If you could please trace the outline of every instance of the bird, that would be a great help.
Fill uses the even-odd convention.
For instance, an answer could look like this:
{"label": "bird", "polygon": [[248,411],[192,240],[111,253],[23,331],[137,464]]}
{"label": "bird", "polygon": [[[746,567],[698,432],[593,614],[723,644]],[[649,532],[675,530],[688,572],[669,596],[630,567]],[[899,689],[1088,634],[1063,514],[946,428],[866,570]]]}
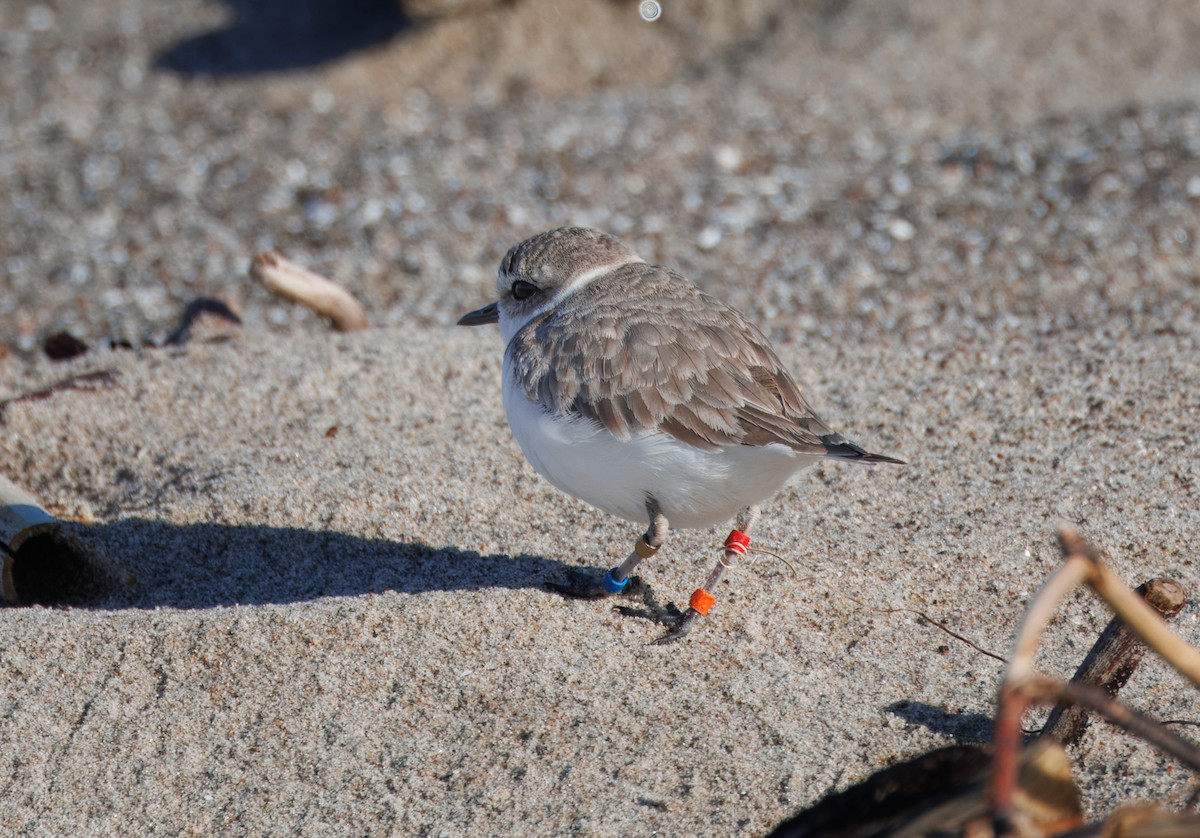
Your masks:
{"label": "bird", "polygon": [[499,265],[496,281],[498,299],[460,317],[458,326],[498,325],[505,346],[502,370],[502,402],[513,435],[532,468],[559,489],[615,517],[648,526],[626,559],[599,577],[576,570],[556,590],[572,596],[601,597],[624,593],[636,566],[659,552],[671,529],[704,528],[735,519],[717,565],[691,597],[686,612],[674,607],[656,617],[670,628],[656,643],[682,640],[716,600],[713,593],[724,574],[746,552],[761,503],[776,494],[797,472],[825,458],[867,464],[905,462],[870,452],[834,431],[817,416],[760,328],[739,311],[703,291],[678,271],[648,263],[614,236],[589,228],[564,227],[537,234],[510,248]]}

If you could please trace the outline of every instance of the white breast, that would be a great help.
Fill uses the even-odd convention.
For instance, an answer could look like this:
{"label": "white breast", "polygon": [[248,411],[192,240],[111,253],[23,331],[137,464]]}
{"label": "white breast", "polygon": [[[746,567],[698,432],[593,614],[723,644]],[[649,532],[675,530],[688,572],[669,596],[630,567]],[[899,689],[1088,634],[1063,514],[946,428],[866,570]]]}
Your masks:
{"label": "white breast", "polygon": [[773,444],[761,447],[741,445],[723,447],[716,451],[702,451],[661,432],[643,434],[624,441],[615,438],[597,422],[586,418],[553,416],[526,399],[523,389],[516,382],[506,357],[503,374],[503,401],[511,429],[530,464],[556,487],[608,513],[639,523],[647,523],[646,499],[653,496],[673,528],[705,528],[733,517],[740,509],[773,496],[795,472],[815,462],[815,457],[800,455],[785,446]]}

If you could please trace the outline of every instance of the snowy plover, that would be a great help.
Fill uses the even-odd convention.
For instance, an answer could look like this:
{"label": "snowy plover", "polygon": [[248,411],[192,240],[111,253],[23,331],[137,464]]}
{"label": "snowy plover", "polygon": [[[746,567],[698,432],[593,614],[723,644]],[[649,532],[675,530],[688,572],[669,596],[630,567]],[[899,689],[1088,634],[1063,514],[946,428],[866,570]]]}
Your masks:
{"label": "snowy plover", "polygon": [[758,503],[772,496],[798,471],[824,457],[867,463],[903,463],[868,451],[835,433],[814,413],[762,332],[738,311],[697,289],[691,281],[666,267],[649,265],[614,237],[588,228],[563,228],[540,234],[511,248],[498,268],[498,300],[461,317],[459,326],[498,323],[506,346],[503,365],[503,402],[512,431],[530,464],[556,487],[610,514],[649,526],[626,560],[596,580],[581,573],[566,590],[581,596],[621,593],[636,565],[658,551],[671,527],[704,528],[736,516],[736,527],[725,542],[722,558],[661,642],[680,639],[713,602],[713,593],[726,568],[746,550]]}

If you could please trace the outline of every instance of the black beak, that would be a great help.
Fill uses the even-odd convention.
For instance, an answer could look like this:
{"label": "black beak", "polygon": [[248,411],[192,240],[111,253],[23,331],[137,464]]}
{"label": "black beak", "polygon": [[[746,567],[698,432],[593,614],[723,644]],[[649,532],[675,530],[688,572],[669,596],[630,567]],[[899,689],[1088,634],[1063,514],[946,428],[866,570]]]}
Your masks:
{"label": "black beak", "polygon": [[498,303],[494,302],[463,315],[456,323],[460,326],[473,326],[489,324],[493,324],[498,322]]}

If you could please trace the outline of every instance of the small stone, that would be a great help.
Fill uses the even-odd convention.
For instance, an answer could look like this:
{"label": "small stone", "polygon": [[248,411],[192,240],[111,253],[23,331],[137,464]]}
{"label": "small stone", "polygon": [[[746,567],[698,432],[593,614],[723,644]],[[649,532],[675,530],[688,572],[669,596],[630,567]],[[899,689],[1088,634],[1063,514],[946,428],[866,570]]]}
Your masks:
{"label": "small stone", "polygon": [[729,172],[733,172],[739,168],[743,160],[743,156],[740,150],[732,145],[724,144],[717,146],[713,152],[713,156],[714,160],[719,167]]}
{"label": "small stone", "polygon": [[892,193],[901,197],[906,196],[911,193],[912,187],[912,180],[904,171],[899,171],[890,176],[889,183]]}
{"label": "small stone", "polygon": [[722,233],[718,227],[710,225],[704,228],[700,233],[697,240],[698,246],[704,250],[710,250],[718,245],[722,238]]}
{"label": "small stone", "polygon": [[56,20],[56,16],[54,11],[45,5],[37,4],[28,9],[26,16],[26,23],[29,29],[39,32],[44,32],[50,30],[55,24]]}
{"label": "small stone", "polygon": [[915,236],[915,228],[913,224],[902,218],[898,218],[892,220],[888,225],[887,230],[893,239],[904,242],[909,241]]}
{"label": "small stone", "polygon": [[325,114],[332,110],[335,103],[335,96],[328,90],[322,88],[314,90],[310,96],[310,105],[315,112],[319,114]]}

